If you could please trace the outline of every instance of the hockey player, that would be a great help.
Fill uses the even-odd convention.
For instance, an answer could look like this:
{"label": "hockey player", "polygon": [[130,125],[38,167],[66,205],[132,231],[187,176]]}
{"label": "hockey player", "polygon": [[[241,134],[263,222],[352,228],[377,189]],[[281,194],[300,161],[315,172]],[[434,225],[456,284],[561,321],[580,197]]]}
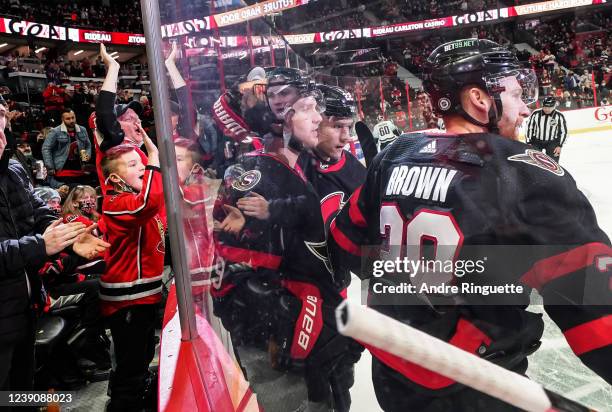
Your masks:
{"label": "hockey player", "polygon": [[312,166],[312,173],[307,173],[309,180],[313,185],[321,200],[321,210],[326,229],[328,229],[332,219],[348,199],[355,189],[365,181],[366,169],[345,147],[352,139],[350,134],[353,127],[356,108],[352,95],[338,86],[318,85],[318,89],[322,92],[325,103],[325,110],[322,121],[319,126],[319,132],[317,145],[312,151],[314,155]]}
{"label": "hockey player", "polygon": [[528,122],[526,137],[527,142],[541,151],[546,151],[544,152],[558,162],[560,157],[561,149],[566,140],[568,132],[566,120],[564,115],[556,109],[557,102],[553,96],[548,96],[543,99],[542,108],[535,110],[531,115]]}
{"label": "hockey player", "polygon": [[[406,134],[377,156],[369,170],[367,178],[332,223],[329,239],[331,266],[348,268],[370,280],[369,304],[378,310],[474,354],[522,374],[527,369],[527,356],[538,348],[543,330],[541,315],[526,311],[532,287],[543,295],[545,312],[557,323],[576,355],[604,379],[612,383],[612,347],[610,277],[611,250],[609,239],[598,226],[593,209],[568,172],[549,157],[517,141],[519,126],[530,113],[527,105],[537,101],[537,80],[534,72],[523,68],[512,52],[489,40],[469,39],[442,44],[427,58],[425,87],[437,112],[445,119],[447,135]],[[385,411],[437,411],[516,410],[508,405],[385,352],[383,348],[370,348],[374,357],[372,374],[378,401]],[[427,273],[423,267],[403,277],[398,265],[381,274],[381,264],[396,257],[405,263],[426,259],[451,262],[450,273]],[[522,286],[521,292],[490,295],[464,292],[464,285],[493,285]],[[380,292],[382,286],[397,285],[404,280],[412,286],[440,286],[438,294],[422,290],[399,295]],[[461,274],[456,263],[482,258],[483,270],[478,274]],[[371,264],[361,266],[362,258]]]}
{"label": "hockey player", "polygon": [[380,152],[388,145],[394,142],[401,133],[401,132],[394,123],[390,120],[385,120],[379,115],[378,122],[374,127],[373,131],[373,135],[377,143],[377,147]]}
{"label": "hockey player", "polygon": [[[349,389],[353,382],[352,365],[355,361],[347,356],[349,340],[338,335],[335,328],[331,309],[341,301],[340,293],[334,284],[326,256],[325,237],[318,196],[306,179],[297,161],[303,147],[314,147],[317,143],[318,128],[323,110],[321,95],[307,79],[292,84],[298,91],[295,102],[288,101],[284,110],[276,106],[277,113],[284,113],[283,137],[267,140],[265,150],[246,155],[241,164],[245,171],[232,185],[231,202],[240,208],[246,217],[246,222],[237,235],[219,234],[218,253],[226,260],[221,289],[212,292],[215,297],[215,313],[222,318],[225,327],[230,331],[241,362],[262,406],[271,410],[296,410],[306,398],[309,410],[329,410],[332,406],[341,411],[348,410],[350,403]],[[261,364],[262,351],[269,351],[270,364]],[[266,203],[263,211],[257,207],[259,203]]]}
{"label": "hockey player", "polygon": [[267,76],[267,80],[266,97],[270,108],[280,123],[284,122],[285,112],[286,108],[296,101],[301,86],[305,79],[301,72],[296,69],[279,67],[269,72]]}

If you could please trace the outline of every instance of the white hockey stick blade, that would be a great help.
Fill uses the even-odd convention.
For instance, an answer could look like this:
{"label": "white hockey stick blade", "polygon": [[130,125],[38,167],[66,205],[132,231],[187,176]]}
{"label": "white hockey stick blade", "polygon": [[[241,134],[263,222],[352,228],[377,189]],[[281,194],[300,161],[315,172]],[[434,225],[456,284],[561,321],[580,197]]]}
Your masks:
{"label": "white hockey stick blade", "polygon": [[[336,310],[336,317],[339,333],[361,342],[384,350],[394,355],[452,379],[524,410],[534,412],[567,411],[563,407],[558,409],[558,402],[552,400],[541,385],[523,376],[508,370],[389,317],[365,306],[345,301]],[[579,408],[570,410],[589,410],[579,405],[572,405]],[[567,400],[571,404],[575,402]]]}

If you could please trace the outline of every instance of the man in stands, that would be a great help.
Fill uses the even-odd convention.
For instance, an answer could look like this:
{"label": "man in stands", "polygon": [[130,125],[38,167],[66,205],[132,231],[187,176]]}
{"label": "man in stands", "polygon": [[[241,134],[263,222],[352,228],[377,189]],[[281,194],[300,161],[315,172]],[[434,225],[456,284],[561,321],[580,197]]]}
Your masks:
{"label": "man in stands", "polygon": [[[46,168],[38,164],[38,159],[34,158],[31,147],[27,140],[20,138],[16,138],[16,147],[17,149],[14,154],[14,158],[19,161],[26,172],[29,179],[32,185],[46,179]],[[39,177],[35,177],[40,167]]]}
{"label": "man in stands", "polygon": [[89,161],[91,154],[91,143],[87,131],[84,127],[77,124],[75,114],[71,109],[62,111],[62,124],[52,129],[43,144],[42,149],[43,159],[48,172],[50,185],[56,188],[64,184],[71,186],[77,185],[83,182],[83,178],[87,174],[82,170],[83,163]]}
{"label": "man in stands", "polygon": [[[538,86],[535,73],[523,67],[510,51],[489,40],[468,39],[445,43],[434,50],[427,61],[424,86],[447,127],[446,135],[416,134],[403,136],[375,158],[365,182],[333,222],[328,240],[332,267],[349,269],[370,280],[369,305],[381,312],[522,375],[527,370],[527,357],[539,347],[544,325],[540,314],[526,311],[532,287],[543,296],[544,309],[561,330],[582,362],[610,383],[612,379],[612,333],[609,326],[612,298],[609,287],[612,252],[609,239],[598,226],[593,209],[570,175],[551,158],[518,141],[518,130],[529,114],[528,104],[536,103]],[[389,354],[382,348],[368,347],[373,355],[373,379],[378,401],[385,411],[465,411],[476,410],[515,411],[510,405]],[[482,272],[460,273],[456,266],[447,272],[420,269],[407,274],[396,268],[372,279],[373,262],[362,266],[362,258],[417,261],[430,263],[486,260]],[[456,285],[461,292],[464,285],[522,285],[521,292],[490,295],[451,291],[444,293],[409,293],[393,296],[376,292],[378,285],[397,285],[405,281],[416,287]]]}
{"label": "man in stands", "polygon": [[94,237],[89,233],[95,226],[87,228],[81,223],[62,224],[46,205],[34,194],[25,172],[19,162],[10,159],[15,144],[5,132],[7,107],[4,99],[0,97],[0,193],[0,208],[3,212],[0,224],[0,320],[0,389],[15,392],[33,389],[34,362],[35,320],[37,311],[43,308],[46,298],[37,271],[49,258],[70,247],[81,256],[89,258],[105,250],[108,244]]}
{"label": "man in stands", "polygon": [[47,118],[52,124],[56,124],[60,122],[62,110],[64,109],[65,99],[65,93],[64,89],[58,86],[52,81],[50,81],[45,89],[42,94],[44,101],[45,113],[47,114]]}
{"label": "man in stands", "polygon": [[108,70],[96,103],[96,110],[90,117],[90,127],[94,132],[96,152],[96,165],[103,193],[105,193],[107,188],[113,188],[110,184],[104,180],[101,168],[101,162],[106,151],[121,144],[127,144],[134,147],[145,165],[148,160],[140,148],[143,144],[144,135],[139,116],[142,109],[141,103],[133,100],[127,104],[115,104],[117,93],[117,84],[120,64],[107,53],[105,46],[100,44],[100,54]]}

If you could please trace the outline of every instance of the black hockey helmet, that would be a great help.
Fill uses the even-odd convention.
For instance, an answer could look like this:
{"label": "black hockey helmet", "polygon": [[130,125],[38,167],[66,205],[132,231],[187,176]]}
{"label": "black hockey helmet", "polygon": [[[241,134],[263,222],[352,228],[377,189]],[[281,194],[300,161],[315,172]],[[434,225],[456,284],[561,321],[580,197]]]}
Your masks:
{"label": "black hockey helmet", "polygon": [[[472,123],[494,129],[502,114],[503,109],[500,95],[506,89],[500,80],[512,76],[516,77],[523,89],[522,100],[527,104],[532,104],[537,100],[538,90],[537,78],[533,70],[524,68],[512,51],[492,41],[484,39],[463,39],[442,44],[431,53],[426,62],[424,69],[424,87],[431,99],[433,108],[440,117],[452,113],[458,113]],[[496,103],[489,113],[489,122],[485,124],[474,119],[464,111],[461,105],[460,95],[463,88],[469,85],[476,85],[487,91]]]}
{"label": "black hockey helmet", "polygon": [[275,86],[293,86],[299,89],[307,87],[310,81],[309,77],[301,71],[293,68],[278,67],[266,73],[267,82],[268,88]]}
{"label": "black hockey helmet", "polygon": [[[288,108],[294,103],[298,95],[311,91],[314,87],[314,82],[305,74],[299,70],[292,68],[277,67],[265,74],[267,82],[265,95],[268,107],[276,116],[278,121],[282,122],[282,119],[287,112]],[[282,103],[278,103],[276,103],[274,108],[269,99],[274,95],[279,95],[286,94],[288,88],[294,88],[296,93],[290,94],[293,100],[281,100]]]}
{"label": "black hockey helmet", "polygon": [[557,102],[555,98],[551,96],[546,96],[543,100],[542,102],[542,106],[545,107],[551,108],[555,108],[557,104]]}
{"label": "black hockey helmet", "polygon": [[356,108],[355,101],[350,93],[343,89],[337,86],[332,86],[318,83],[317,88],[322,92],[326,108],[324,114],[329,117],[353,118],[356,113]]}

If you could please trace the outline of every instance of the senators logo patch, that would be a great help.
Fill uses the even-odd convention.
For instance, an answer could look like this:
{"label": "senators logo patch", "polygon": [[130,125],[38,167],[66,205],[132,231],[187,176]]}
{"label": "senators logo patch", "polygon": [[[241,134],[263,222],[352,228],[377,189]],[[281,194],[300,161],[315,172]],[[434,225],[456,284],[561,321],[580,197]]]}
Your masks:
{"label": "senators logo patch", "polygon": [[161,253],[165,253],[165,231],[163,223],[159,217],[155,215],[155,220],[157,224],[157,226],[161,239],[158,243],[156,247],[156,250]]}
{"label": "senators logo patch", "polygon": [[232,186],[235,190],[242,191],[248,191],[255,187],[261,179],[261,172],[257,170],[251,170],[242,174],[233,182]]}
{"label": "senators logo patch", "polygon": [[516,161],[526,163],[535,166],[559,176],[563,176],[565,172],[563,168],[551,158],[542,152],[535,150],[531,149],[527,149],[524,154],[513,155],[507,158],[511,161]]}

